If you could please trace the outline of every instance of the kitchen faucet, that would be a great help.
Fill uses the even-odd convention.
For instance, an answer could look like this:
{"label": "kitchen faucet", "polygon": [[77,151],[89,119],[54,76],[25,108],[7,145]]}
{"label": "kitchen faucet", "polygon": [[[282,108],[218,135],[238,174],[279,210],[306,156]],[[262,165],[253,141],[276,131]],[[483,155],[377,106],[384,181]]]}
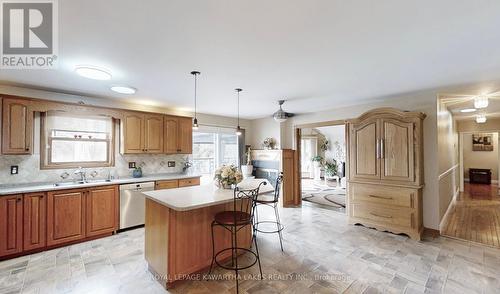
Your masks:
{"label": "kitchen faucet", "polygon": [[80,175],[80,181],[84,183],[87,182],[86,173],[86,172],[82,167],[78,167],[78,169],[73,173],[76,175]]}

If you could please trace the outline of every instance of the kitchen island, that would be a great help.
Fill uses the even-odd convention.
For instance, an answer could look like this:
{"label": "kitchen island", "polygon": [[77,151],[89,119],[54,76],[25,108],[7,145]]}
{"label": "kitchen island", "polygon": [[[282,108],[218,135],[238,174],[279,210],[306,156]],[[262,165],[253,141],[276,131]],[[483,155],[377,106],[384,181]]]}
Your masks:
{"label": "kitchen island", "polygon": [[[207,185],[188,187],[170,190],[161,190],[145,192],[146,198],[145,247],[145,257],[148,263],[149,270],[154,274],[156,279],[166,288],[173,286],[173,282],[193,278],[189,276],[207,270],[211,263],[212,257],[211,224],[216,213],[233,209],[233,189],[219,189],[212,184]],[[214,231],[216,252],[231,245],[230,233],[219,226]],[[248,189],[255,188],[264,180],[268,185],[262,185],[259,192],[264,193],[272,192],[273,188],[267,180],[259,179],[248,179],[239,184],[240,189]],[[249,226],[238,233],[238,243],[250,248],[251,238],[251,227]],[[222,255],[221,259],[230,258],[230,250],[226,255]]]}

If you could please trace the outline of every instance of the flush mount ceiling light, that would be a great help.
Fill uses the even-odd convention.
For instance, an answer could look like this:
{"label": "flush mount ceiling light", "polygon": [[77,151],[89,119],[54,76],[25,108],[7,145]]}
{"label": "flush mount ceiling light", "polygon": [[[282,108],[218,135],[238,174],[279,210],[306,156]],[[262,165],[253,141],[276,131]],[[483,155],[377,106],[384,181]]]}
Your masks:
{"label": "flush mount ceiling light", "polygon": [[194,77],[194,114],[193,127],[192,125],[193,130],[198,130],[199,127],[197,117],[197,76],[200,75],[200,72],[196,71],[192,71],[191,73]]}
{"label": "flush mount ceiling light", "polygon": [[288,113],[284,111],[283,112],[282,105],[284,104],[285,100],[280,100],[278,101],[279,105],[279,110],[274,113],[273,116],[274,120],[279,123],[285,122],[287,119],[288,118],[293,116],[293,114],[292,113]]}
{"label": "flush mount ceiling light", "polygon": [[75,72],[79,75],[86,78],[97,80],[110,80],[112,77],[111,73],[107,70],[102,68],[100,68],[93,66],[82,65],[80,66],[76,66],[75,68]]}
{"label": "flush mount ceiling light", "polygon": [[469,109],[464,109],[460,110],[460,112],[465,113],[475,112],[477,110],[474,108],[467,108]]}
{"label": "flush mount ceiling light", "polygon": [[135,94],[137,91],[138,90],[132,87],[126,86],[112,86],[110,89],[115,92],[122,94],[129,94],[127,95]]}
{"label": "flush mount ceiling light", "polygon": [[243,90],[240,88],[236,88],[235,90],[237,93],[237,126],[235,134],[239,136],[242,134],[242,131],[240,127],[239,111],[240,97],[240,92]]}
{"label": "flush mount ceiling light", "polygon": [[477,115],[476,118],[476,123],[485,123],[487,120],[486,116],[484,115]]}
{"label": "flush mount ceiling light", "polygon": [[476,109],[480,109],[485,108],[489,105],[488,97],[484,95],[482,95],[474,98],[474,106]]}

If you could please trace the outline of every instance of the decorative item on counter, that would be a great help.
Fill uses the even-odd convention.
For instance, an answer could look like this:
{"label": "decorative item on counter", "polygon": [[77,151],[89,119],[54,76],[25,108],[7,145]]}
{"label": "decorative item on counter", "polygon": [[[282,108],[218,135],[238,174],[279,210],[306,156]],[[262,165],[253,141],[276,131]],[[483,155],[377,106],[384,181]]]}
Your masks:
{"label": "decorative item on counter", "polygon": [[242,181],[243,177],[241,172],[240,172],[236,166],[232,165],[226,166],[228,165],[223,165],[223,166],[216,170],[215,173],[214,179],[215,181],[215,185],[220,188],[227,189],[231,189],[237,184]]}
{"label": "decorative item on counter", "polygon": [[274,149],[276,142],[274,138],[270,137],[266,138],[263,142],[264,148],[267,149]]}
{"label": "decorative item on counter", "polygon": [[138,167],[134,168],[132,175],[134,178],[138,178],[142,177],[142,169],[141,167]]}
{"label": "decorative item on counter", "polygon": [[192,162],[189,161],[187,157],[186,158],[183,162],[182,164],[183,170],[182,168],[182,173],[185,174],[187,173],[190,167],[192,167]]}
{"label": "decorative item on counter", "polygon": [[99,173],[95,170],[91,172],[90,175],[92,178],[95,178],[98,174]]}
{"label": "decorative item on counter", "polygon": [[245,152],[246,158],[246,165],[241,165],[241,171],[244,179],[252,177],[253,169],[253,167],[251,159],[251,149],[252,148],[248,147],[246,153]]}
{"label": "decorative item on counter", "polygon": [[65,172],[64,172],[60,175],[61,179],[65,180],[66,179],[70,176],[69,173]]}

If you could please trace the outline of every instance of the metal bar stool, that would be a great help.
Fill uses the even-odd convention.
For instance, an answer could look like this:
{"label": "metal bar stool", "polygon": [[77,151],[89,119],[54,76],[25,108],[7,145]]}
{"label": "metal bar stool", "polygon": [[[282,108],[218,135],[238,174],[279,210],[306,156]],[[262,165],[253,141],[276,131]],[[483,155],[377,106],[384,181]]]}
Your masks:
{"label": "metal bar stool", "polygon": [[[276,185],[275,187],[274,194],[271,199],[271,197],[264,195],[260,195],[255,202],[256,207],[256,211],[255,216],[256,220],[254,222],[254,236],[256,236],[257,232],[264,233],[278,233],[280,242],[281,249],[283,252],[282,236],[282,232],[285,227],[281,224],[278,209],[278,205],[280,190],[283,179],[283,173],[280,173],[276,181]],[[259,221],[258,216],[257,207],[260,205],[265,205],[273,208],[274,209],[276,221]],[[259,225],[265,223],[276,224],[276,230],[267,230],[259,229]]]}
{"label": "metal bar stool", "polygon": [[[237,293],[239,293],[239,282],[238,271],[249,268],[258,263],[261,279],[263,278],[257,242],[254,229],[253,228],[253,223],[255,208],[255,201],[259,194],[260,185],[266,185],[266,182],[261,182],[257,188],[248,190],[239,190],[238,188],[234,188],[233,211],[223,211],[216,214],[211,225],[213,256],[208,276],[212,271],[215,262],[220,267],[229,270],[235,270],[236,278]],[[223,249],[216,253],[215,248],[214,229],[216,226],[220,226],[231,232],[231,247]],[[252,227],[252,238],[251,242],[255,242],[255,252],[248,248],[238,247],[237,234],[241,229],[248,226]],[[255,258],[251,264],[242,266],[243,265],[238,265],[238,251],[243,251],[252,254]],[[223,253],[228,251],[231,250],[231,264],[230,266],[222,264],[217,258],[219,256]]]}

